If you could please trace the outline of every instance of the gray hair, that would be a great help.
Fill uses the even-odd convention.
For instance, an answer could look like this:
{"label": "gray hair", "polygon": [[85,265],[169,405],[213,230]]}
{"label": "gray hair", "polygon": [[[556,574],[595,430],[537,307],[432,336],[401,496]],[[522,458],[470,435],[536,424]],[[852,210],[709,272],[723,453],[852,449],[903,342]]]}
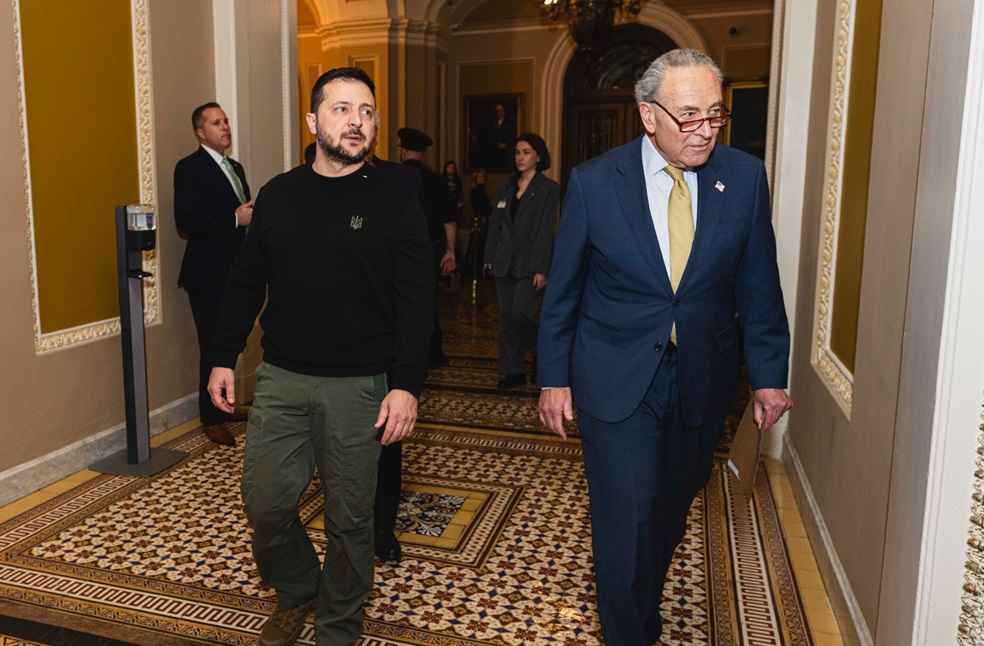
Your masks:
{"label": "gray hair", "polygon": [[651,101],[656,98],[669,68],[707,66],[715,75],[719,83],[723,81],[723,76],[719,67],[710,57],[703,53],[692,49],[675,49],[665,53],[653,61],[637,82],[634,89],[635,98],[637,103]]}

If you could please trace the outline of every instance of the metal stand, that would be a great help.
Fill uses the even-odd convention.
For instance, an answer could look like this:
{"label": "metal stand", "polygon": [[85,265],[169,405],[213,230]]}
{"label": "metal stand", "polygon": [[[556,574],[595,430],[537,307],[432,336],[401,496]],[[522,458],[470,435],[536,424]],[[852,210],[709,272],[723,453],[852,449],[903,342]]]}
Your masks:
{"label": "metal stand", "polygon": [[105,473],[117,475],[146,476],[153,475],[175,464],[186,456],[185,452],[158,448],[151,453],[149,441],[149,420],[142,279],[151,275],[142,270],[142,247],[138,246],[142,232],[128,230],[126,205],[116,208],[117,260],[126,421],[126,449],[93,464],[90,468]]}

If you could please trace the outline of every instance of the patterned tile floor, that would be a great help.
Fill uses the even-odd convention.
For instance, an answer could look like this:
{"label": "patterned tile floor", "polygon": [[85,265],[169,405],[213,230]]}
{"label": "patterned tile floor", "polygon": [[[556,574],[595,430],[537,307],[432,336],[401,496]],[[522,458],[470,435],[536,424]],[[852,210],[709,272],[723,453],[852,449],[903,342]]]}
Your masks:
{"label": "patterned tile floor", "polygon": [[[593,594],[587,502],[577,439],[563,442],[540,433],[527,414],[535,392],[493,393],[494,311],[459,301],[445,311],[451,366],[430,376],[431,419],[405,448],[405,485],[400,524],[405,559],[400,565],[377,567],[376,588],[366,612],[364,645],[453,644],[600,644]],[[155,438],[154,444],[169,443],[191,453],[185,462],[149,481],[106,476],[84,471],[0,510],[0,633],[29,640],[38,637],[3,629],[13,615],[139,644],[250,643],[271,607],[272,592],[257,579],[237,491],[242,444],[233,450],[208,444],[190,423]],[[690,512],[687,537],[677,554],[667,587],[665,644],[841,644],[840,636],[788,481],[778,463],[765,463],[752,501],[733,494],[728,476],[718,469]],[[482,422],[465,427],[454,404],[433,405],[440,393],[475,396],[473,407],[490,406]],[[302,500],[301,515],[317,547],[323,545],[322,506],[314,483]],[[474,378],[456,380],[455,370],[474,371]],[[299,643],[313,643],[310,625]]]}

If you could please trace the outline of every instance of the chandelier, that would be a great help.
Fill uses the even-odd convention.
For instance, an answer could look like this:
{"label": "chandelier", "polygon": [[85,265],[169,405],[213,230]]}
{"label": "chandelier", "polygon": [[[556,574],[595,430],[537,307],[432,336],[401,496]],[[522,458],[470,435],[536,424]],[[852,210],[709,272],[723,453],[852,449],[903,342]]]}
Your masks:
{"label": "chandelier", "polygon": [[542,8],[548,18],[555,21],[567,21],[571,35],[579,48],[589,53],[595,52],[609,42],[617,13],[634,15],[640,14],[642,0],[542,0]]}

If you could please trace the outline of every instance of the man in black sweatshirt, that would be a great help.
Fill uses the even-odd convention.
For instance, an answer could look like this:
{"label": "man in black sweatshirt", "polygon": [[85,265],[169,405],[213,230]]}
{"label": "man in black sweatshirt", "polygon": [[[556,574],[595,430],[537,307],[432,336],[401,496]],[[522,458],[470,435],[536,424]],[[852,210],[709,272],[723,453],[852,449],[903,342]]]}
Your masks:
{"label": "man in black sweatshirt", "polygon": [[[308,125],[319,142],[315,161],[272,179],[259,193],[246,242],[230,276],[213,353],[209,392],[217,407],[228,411],[235,404],[233,366],[266,296],[267,304],[262,316],[264,361],[257,373],[257,386],[247,428],[242,484],[244,506],[253,531],[253,554],[263,581],[277,591],[277,610],[261,630],[260,645],[292,644],[301,631],[305,614],[317,599],[316,625],[318,645],[355,644],[361,634],[362,608],[373,584],[373,504],[380,446],[398,442],[413,430],[427,362],[432,322],[433,276],[427,231],[414,184],[365,163],[376,134],[374,83],[357,68],[337,68],[322,75],[313,88]],[[325,500],[326,556],[323,570],[298,515],[297,503],[317,467]]]}

